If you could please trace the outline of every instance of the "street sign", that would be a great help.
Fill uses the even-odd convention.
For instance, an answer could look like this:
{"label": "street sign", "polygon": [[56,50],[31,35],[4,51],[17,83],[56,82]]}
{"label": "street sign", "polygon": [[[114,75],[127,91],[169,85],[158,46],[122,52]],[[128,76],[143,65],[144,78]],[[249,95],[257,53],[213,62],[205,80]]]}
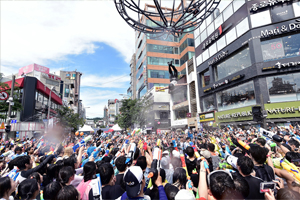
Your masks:
{"label": "street sign", "polygon": [[1,92],[0,93],[0,100],[7,100],[9,98],[9,94],[7,92],[3,91]]}
{"label": "street sign", "polygon": [[0,128],[1,129],[5,129],[5,125],[4,122],[2,122]]}

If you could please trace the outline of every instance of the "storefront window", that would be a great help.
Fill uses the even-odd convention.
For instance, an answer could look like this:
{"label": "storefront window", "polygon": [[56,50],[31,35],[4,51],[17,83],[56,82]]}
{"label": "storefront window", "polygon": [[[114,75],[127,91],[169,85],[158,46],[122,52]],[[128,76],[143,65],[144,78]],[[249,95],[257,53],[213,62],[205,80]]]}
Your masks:
{"label": "storefront window", "polygon": [[158,45],[152,44],[147,44],[147,51],[150,52],[166,53],[167,54],[175,54],[175,47],[169,46]]}
{"label": "storefront window", "polygon": [[[267,77],[267,81],[268,87],[269,92],[270,102],[278,102],[291,101],[295,101],[297,100],[297,96],[296,92],[300,92],[300,74],[298,73],[299,74],[280,75],[282,76]],[[297,85],[299,89],[297,91]]]}
{"label": "storefront window", "polygon": [[229,58],[219,64],[215,67],[215,71],[216,81],[224,78],[239,71],[248,67],[252,64],[251,63],[249,48],[247,48],[235,54]]}
{"label": "storefront window", "polygon": [[178,120],[187,118],[187,113],[189,113],[189,109],[188,106],[185,106],[185,107],[174,110],[174,116],[175,114],[174,119],[174,120]]}
{"label": "storefront window", "polygon": [[48,105],[48,98],[45,96],[44,95],[43,101],[43,105],[47,105],[46,106]]}
{"label": "storefront window", "polygon": [[202,87],[205,87],[210,84],[210,73],[208,68],[207,70],[201,73]]}
{"label": "storefront window", "polygon": [[148,63],[150,65],[157,65],[168,66],[168,62],[173,61],[173,65],[175,65],[175,66],[178,64],[174,63],[174,59],[170,58],[153,57],[147,57]]}
{"label": "storefront window", "polygon": [[175,105],[181,103],[185,101],[187,101],[187,90],[185,85],[184,87],[186,88],[182,89],[179,89],[174,91],[172,95],[173,103]]}
{"label": "storefront window", "polygon": [[274,39],[261,42],[261,47],[263,55],[263,60],[265,61],[269,61],[279,59],[292,57],[299,56],[300,54],[300,34],[294,34],[296,35],[292,35]]}
{"label": "storefront window", "polygon": [[215,96],[212,95],[202,98],[203,100],[203,110],[204,112],[209,111],[215,110],[216,109],[215,104],[214,97]]}
{"label": "storefront window", "polygon": [[158,78],[169,79],[169,73],[168,71],[158,70],[148,70],[148,78]]}
{"label": "storefront window", "polygon": [[238,108],[247,106],[254,105],[256,104],[254,87],[253,81],[249,82],[217,93],[217,97],[218,109],[220,111]]}

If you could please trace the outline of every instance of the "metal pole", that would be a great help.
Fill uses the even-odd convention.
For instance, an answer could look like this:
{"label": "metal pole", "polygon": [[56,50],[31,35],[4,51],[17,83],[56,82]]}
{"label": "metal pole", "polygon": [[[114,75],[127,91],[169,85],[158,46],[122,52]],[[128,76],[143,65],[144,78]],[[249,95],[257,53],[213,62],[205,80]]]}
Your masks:
{"label": "metal pole", "polygon": [[[8,118],[7,125],[10,125],[11,121],[11,116],[12,106],[14,91],[15,79],[15,75],[12,75],[12,80],[11,89],[11,93],[9,99],[9,103],[8,114]],[[8,138],[8,132],[5,137],[5,140],[9,139]]]}
{"label": "metal pole", "polygon": [[50,90],[50,92],[48,104],[48,115],[47,113],[48,125],[49,123],[50,113],[50,109],[51,105],[50,107],[51,103],[51,96],[52,90]]}

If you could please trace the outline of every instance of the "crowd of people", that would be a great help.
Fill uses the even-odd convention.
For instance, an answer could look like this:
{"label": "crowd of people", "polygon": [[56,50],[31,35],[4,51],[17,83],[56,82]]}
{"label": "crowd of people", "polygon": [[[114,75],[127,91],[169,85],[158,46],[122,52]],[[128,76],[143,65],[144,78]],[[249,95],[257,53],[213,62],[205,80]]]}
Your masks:
{"label": "crowd of people", "polygon": [[282,199],[300,199],[300,177],[299,128],[291,126],[287,128],[271,127],[267,130],[252,127],[246,130],[231,127],[210,131],[203,130],[199,131],[189,129],[185,132],[171,131],[161,134],[145,134],[137,130],[130,133],[125,132],[108,135],[97,133],[83,136],[70,134],[56,141],[50,134],[39,138],[26,138],[6,141],[2,141],[0,163],[1,176],[0,181],[0,200],[22,199],[55,200],[94,200],[117,199],[123,200],[134,199],[158,200],[213,199],[265,199],[269,200]]}

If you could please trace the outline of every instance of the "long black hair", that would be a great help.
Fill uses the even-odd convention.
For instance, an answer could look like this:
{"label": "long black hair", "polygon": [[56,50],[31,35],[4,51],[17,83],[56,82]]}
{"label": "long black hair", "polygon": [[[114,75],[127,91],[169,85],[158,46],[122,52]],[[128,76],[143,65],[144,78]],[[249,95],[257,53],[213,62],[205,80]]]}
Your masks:
{"label": "long black hair", "polygon": [[44,199],[55,200],[57,199],[58,192],[60,191],[62,187],[61,184],[55,181],[53,182],[52,182],[45,187],[43,191],[43,195]]}
{"label": "long black hair", "polygon": [[86,163],[83,168],[84,176],[84,182],[88,181],[92,179],[94,174],[96,173],[96,164],[93,162],[90,161]]}
{"label": "long black hair", "polygon": [[187,180],[186,172],[184,168],[179,168],[175,169],[173,176],[173,183],[176,183],[178,181],[180,186],[181,186],[185,187]]}
{"label": "long black hair", "polygon": [[74,169],[70,166],[66,166],[61,169],[60,170],[58,176],[58,182],[62,184],[64,186],[66,185],[71,177],[75,175]]}
{"label": "long black hair", "polygon": [[38,189],[39,191],[38,183],[36,179],[26,179],[19,184],[18,189],[18,193],[16,197],[18,199],[24,199],[28,200],[34,197],[35,197],[34,194]]}
{"label": "long black hair", "polygon": [[5,194],[6,193],[11,189],[11,181],[9,177],[4,177],[0,178],[0,198],[4,198],[3,197]]}
{"label": "long black hair", "polygon": [[56,200],[77,200],[79,196],[79,194],[76,188],[72,185],[69,185],[64,187],[58,192]]}

